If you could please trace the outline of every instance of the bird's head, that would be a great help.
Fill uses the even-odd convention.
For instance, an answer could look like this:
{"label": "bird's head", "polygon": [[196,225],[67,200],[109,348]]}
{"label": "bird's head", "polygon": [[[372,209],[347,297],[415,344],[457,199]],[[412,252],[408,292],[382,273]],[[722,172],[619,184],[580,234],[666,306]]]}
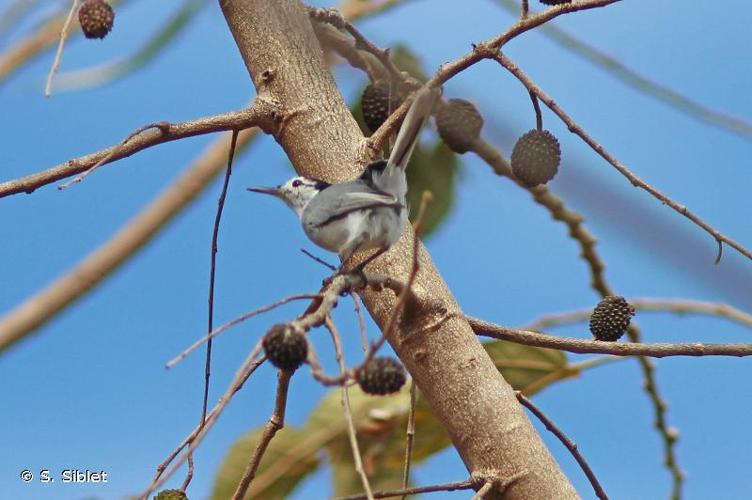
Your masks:
{"label": "bird's head", "polygon": [[275,196],[283,201],[300,217],[307,204],[321,191],[331,185],[321,180],[304,177],[294,177],[281,185],[276,187],[252,187],[247,189],[250,191]]}

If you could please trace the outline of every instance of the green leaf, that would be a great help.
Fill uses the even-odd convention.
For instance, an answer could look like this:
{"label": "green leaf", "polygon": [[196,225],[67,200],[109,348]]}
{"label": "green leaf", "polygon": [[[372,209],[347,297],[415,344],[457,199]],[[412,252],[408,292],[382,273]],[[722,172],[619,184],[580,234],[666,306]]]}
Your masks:
{"label": "green leaf", "polygon": [[[288,496],[303,479],[319,467],[318,451],[321,447],[322,443],[306,431],[286,426],[278,432],[271,441],[261,462],[255,478],[252,482],[245,498],[259,500],[267,499],[274,500]],[[247,465],[259,441],[263,427],[252,431],[235,443],[225,458],[215,479],[212,495],[213,500],[224,500],[232,497]]]}
{"label": "green leaf", "polygon": [[410,220],[414,221],[418,214],[423,190],[430,190],[433,194],[433,201],[427,206],[420,235],[424,238],[436,231],[449,213],[453,205],[455,186],[459,164],[458,156],[449,150],[442,142],[438,142],[432,150],[428,151],[419,144],[416,148],[407,170],[408,186],[408,201],[410,208]]}

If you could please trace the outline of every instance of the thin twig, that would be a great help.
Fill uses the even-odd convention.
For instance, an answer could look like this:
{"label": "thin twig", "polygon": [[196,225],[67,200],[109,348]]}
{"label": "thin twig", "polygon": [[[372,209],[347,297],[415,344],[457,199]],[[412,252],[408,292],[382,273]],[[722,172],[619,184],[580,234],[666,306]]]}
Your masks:
{"label": "thin twig", "polygon": [[486,495],[491,491],[495,484],[491,481],[486,481],[483,485],[476,493],[472,498],[472,500],[481,500],[485,499]]}
{"label": "thin twig", "polygon": [[72,0],[72,4],[64,23],[60,33],[60,37],[58,46],[54,60],[49,72],[45,88],[45,96],[48,97],[51,95],[54,77],[61,63],[66,39],[74,16],[81,0]]}
{"label": "thin twig", "polygon": [[[214,222],[211,241],[210,260],[210,270],[208,298],[207,336],[210,335],[214,328],[214,300],[216,269],[216,256],[218,249],[218,242],[219,228],[228,190],[230,180],[232,173],[232,167],[235,150],[237,142],[238,130],[233,130],[228,157],[228,163],[220,195],[217,204],[217,209]],[[206,343],[205,375],[201,422],[205,422],[208,400],[209,388],[211,369],[212,339],[210,336]]]}
{"label": "thin twig", "polygon": [[190,484],[194,475],[195,467],[193,455],[192,453],[187,456],[187,469],[186,476],[181,486],[180,490],[185,492]]}
{"label": "thin twig", "polygon": [[250,485],[256,474],[262,458],[265,453],[268,446],[277,432],[284,427],[285,414],[289,384],[293,372],[284,370],[278,371],[278,380],[274,411],[268,422],[265,426],[259,442],[255,449],[233,496],[233,500],[242,500],[245,496]]}
{"label": "thin twig", "polygon": [[362,349],[365,354],[368,350],[368,344],[366,324],[364,316],[360,304],[359,299],[357,294],[351,291],[349,294],[353,301],[354,307],[355,312],[358,319],[361,342]]}
{"label": "thin twig", "polygon": [[[374,498],[368,478],[363,465],[358,443],[357,438],[357,434],[350,405],[347,384],[342,384],[342,396],[341,400],[346,421],[347,421],[348,434],[352,451],[353,458],[356,471],[360,477],[367,499],[371,500]],[[325,324],[331,335],[335,348],[335,353],[341,375],[345,375],[347,372],[340,338],[335,325],[331,318],[328,314],[325,319]]]}
{"label": "thin twig", "polygon": [[[646,191],[662,203],[668,206],[694,223],[714,238],[716,242],[725,244],[736,250],[747,258],[752,259],[752,252],[737,242],[724,235],[702,220],[685,206],[677,202],[646,182],[635,174],[597,142],[567,114],[561,109],[549,95],[544,92],[516,65],[503,53],[494,53],[493,59],[515,76],[525,87],[528,91],[535,94],[554,113],[565,123],[570,131],[577,135],[599,155],[609,163],[633,185]],[[716,263],[719,261],[722,249],[722,244],[716,256]]]}
{"label": "thin twig", "polygon": [[307,250],[303,248],[300,248],[300,251],[307,256],[316,262],[326,267],[332,271],[336,271],[337,267],[331,264],[316,256]]}
{"label": "thin twig", "polygon": [[[210,273],[208,297],[208,335],[213,329],[214,307],[214,298],[217,244],[219,227],[224,206],[232,169],[232,163],[237,142],[238,130],[233,130],[228,158],[228,163],[220,196],[218,200],[218,205],[213,228],[210,257]],[[205,360],[204,383],[200,425],[205,425],[208,405],[209,391],[211,372],[212,346],[212,339],[208,338]],[[192,480],[194,463],[192,453],[188,457],[188,473],[181,489],[185,491]],[[90,173],[96,166],[84,174]]]}
{"label": "thin twig", "polygon": [[330,9],[316,8],[310,7],[309,12],[310,17],[320,22],[326,22],[339,29],[343,29],[349,33],[355,41],[355,49],[362,49],[376,57],[381,64],[389,73],[392,80],[399,81],[404,78],[401,71],[396,66],[389,58],[389,50],[381,49],[371,42],[351,23],[336,9]]}
{"label": "thin twig", "polygon": [[199,339],[168,362],[165,366],[168,370],[184,359],[199,347],[222,333],[228,329],[255,316],[272,310],[293,301],[319,298],[319,294],[299,294],[297,295],[289,296],[272,303],[248,312],[222,325],[211,332],[207,335]]}
{"label": "thin twig", "polygon": [[[402,486],[404,490],[408,487],[411,469],[412,456],[415,436],[415,422],[416,400],[416,386],[414,380],[410,379],[410,404],[406,434],[405,460],[403,474],[403,481]],[[405,500],[406,495],[403,495],[401,500]]]}
{"label": "thin twig", "polygon": [[486,58],[490,58],[509,41],[552,20],[557,17],[568,13],[605,7],[622,0],[582,0],[577,2],[559,5],[555,8],[551,8],[539,13],[531,15],[519,21],[504,32],[488,40],[474,44],[471,52],[449,63],[444,64],[426,84],[431,86],[438,87],[468,68]]}
{"label": "thin twig", "polygon": [[[240,390],[254,371],[265,361],[266,357],[260,354],[262,350],[262,343],[259,341],[238,370],[229,387],[219,401],[208,414],[206,421],[203,425],[199,424],[157,468],[157,472],[148,488],[139,495],[139,499],[146,500],[151,493],[167,481],[187,459],[193,452],[213,426],[234,395]],[[187,446],[188,450],[179,457],[180,452]],[[167,469],[172,464],[171,469]]]}
{"label": "thin twig", "polygon": [[[651,79],[626,65],[620,60],[595,46],[578,39],[562,28],[549,22],[536,31],[556,42],[563,48],[570,51],[595,65],[632,89],[660,101],[674,109],[691,117],[701,122],[736,134],[748,140],[752,139],[752,123],[736,116],[721,112],[678,92],[674,89]],[[519,8],[516,0],[500,0],[500,2],[509,12],[516,13]]]}
{"label": "thin twig", "polygon": [[529,13],[529,4],[528,0],[521,0],[521,5],[520,9],[521,11],[520,16],[523,20],[528,17]]}
{"label": "thin twig", "polygon": [[619,356],[646,356],[659,358],[673,356],[730,356],[741,357],[752,356],[752,344],[714,344],[692,343],[675,343],[607,342],[554,336],[528,331],[508,328],[471,317],[465,317],[477,335],[484,336],[526,345],[556,349],[580,354],[587,353],[609,354]]}
{"label": "thin twig", "polygon": [[[274,107],[267,102],[256,100],[249,108],[183,122],[175,123],[162,122],[162,127],[156,127],[151,124],[146,128],[159,128],[159,131],[147,133],[130,134],[131,138],[125,145],[121,142],[111,147],[70,160],[49,169],[16,179],[0,183],[0,198],[18,193],[30,193],[43,186],[87,171],[100,162],[109,163],[132,155],[143,150],[160,144],[190,137],[229,130],[241,130],[262,125],[267,127]],[[169,129],[165,133],[164,128]]]}
{"label": "thin twig", "polygon": [[169,133],[171,125],[169,122],[162,121],[148,124],[138,128],[121,141],[119,145],[111,151],[111,152],[81,174],[66,182],[58,186],[59,191],[67,188],[74,184],[79,183],[101,166],[111,161],[120,150],[130,141],[141,133],[151,129],[157,129],[163,134]]}
{"label": "thin twig", "polygon": [[[373,493],[373,498],[383,498],[400,497],[408,495],[416,495],[422,493],[428,493],[442,491],[449,491],[468,490],[474,488],[474,482],[471,480],[460,481],[448,483],[426,486],[376,492]],[[338,497],[334,500],[367,500],[367,495],[354,495],[343,497]]]}
{"label": "thin twig", "polygon": [[533,92],[530,92],[529,95],[533,105],[535,113],[536,119],[536,128],[538,131],[542,131],[543,127],[542,114],[538,98]]}
{"label": "thin twig", "polygon": [[535,405],[524,395],[519,391],[515,391],[516,396],[520,403],[531,411],[544,425],[547,429],[555,435],[570,452],[582,469],[592,486],[597,497],[602,500],[608,500],[608,496],[603,489],[592,470],[578,449],[577,445],[571,440]]}

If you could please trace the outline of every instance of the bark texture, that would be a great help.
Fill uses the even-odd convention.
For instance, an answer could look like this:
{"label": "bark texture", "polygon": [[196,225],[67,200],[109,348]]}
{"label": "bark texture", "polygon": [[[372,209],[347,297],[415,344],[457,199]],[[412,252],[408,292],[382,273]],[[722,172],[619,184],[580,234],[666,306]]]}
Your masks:
{"label": "bark texture", "polygon": [[[462,316],[459,306],[421,244],[420,251],[420,270],[414,286],[416,295],[426,299],[408,309],[388,340],[415,380],[420,390],[447,431],[470,473],[479,480],[498,480],[506,499],[558,499],[577,498],[577,494],[554,460],[524,413],[511,388],[501,376]],[[368,160],[364,140],[327,67],[304,6],[297,0],[220,0],[220,5],[260,98],[275,103],[281,111],[281,125],[275,136],[300,174],[334,182],[355,178]],[[413,238],[412,228],[408,227],[399,242],[384,256],[369,266],[370,270],[406,280],[411,267]],[[383,330],[397,299],[391,292],[367,291],[364,295],[365,305]]]}

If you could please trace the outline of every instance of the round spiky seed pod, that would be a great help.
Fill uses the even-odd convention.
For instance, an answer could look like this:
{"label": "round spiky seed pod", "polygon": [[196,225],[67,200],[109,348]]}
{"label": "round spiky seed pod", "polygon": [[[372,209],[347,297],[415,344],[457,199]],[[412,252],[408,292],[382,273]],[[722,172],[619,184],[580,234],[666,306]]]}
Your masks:
{"label": "round spiky seed pod", "polygon": [[436,122],[439,134],[442,139],[452,151],[462,154],[472,149],[475,143],[480,136],[480,132],[483,126],[483,119],[475,106],[469,101],[462,99],[450,99],[447,104],[440,106],[436,115]]}
{"label": "round spiky seed pod", "polygon": [[360,387],[365,393],[375,395],[384,395],[393,393],[399,391],[406,381],[406,376],[404,368],[399,361],[390,357],[375,357],[364,367],[357,373],[357,381]]}
{"label": "round spiky seed pod", "polygon": [[635,313],[635,308],[631,305],[622,296],[607,296],[598,303],[591,316],[589,326],[591,332],[596,340],[605,341],[616,341],[622,336],[629,325],[631,318]]}
{"label": "round spiky seed pod", "polygon": [[397,95],[392,92],[389,86],[381,83],[376,83],[367,85],[362,93],[361,102],[361,108],[364,121],[371,133],[375,132],[384,122],[390,116],[390,111],[394,110],[401,105],[402,99]]}
{"label": "round spiky seed pod", "polygon": [[268,360],[277,368],[288,371],[294,371],[306,360],[308,352],[308,344],[304,334],[294,330],[289,325],[283,324],[278,324],[271,327],[264,337],[262,343]]}
{"label": "round spiky seed pod", "polygon": [[521,136],[517,141],[514,147],[511,158],[511,164],[514,175],[527,187],[532,187],[549,182],[556,174],[560,163],[561,153],[559,143],[555,136],[547,130],[541,130],[533,129]]}
{"label": "round spiky seed pod", "polygon": [[548,5],[558,5],[562,4],[571,3],[572,0],[540,0],[541,3]]}
{"label": "round spiky seed pod", "polygon": [[169,489],[167,490],[163,490],[157,493],[153,498],[155,500],[188,500],[186,493],[181,490],[175,489]]}
{"label": "round spiky seed pod", "polygon": [[95,38],[102,39],[110,32],[113,27],[115,14],[111,6],[105,0],[85,0],[78,12],[79,21],[83,32],[86,37],[91,39]]}

